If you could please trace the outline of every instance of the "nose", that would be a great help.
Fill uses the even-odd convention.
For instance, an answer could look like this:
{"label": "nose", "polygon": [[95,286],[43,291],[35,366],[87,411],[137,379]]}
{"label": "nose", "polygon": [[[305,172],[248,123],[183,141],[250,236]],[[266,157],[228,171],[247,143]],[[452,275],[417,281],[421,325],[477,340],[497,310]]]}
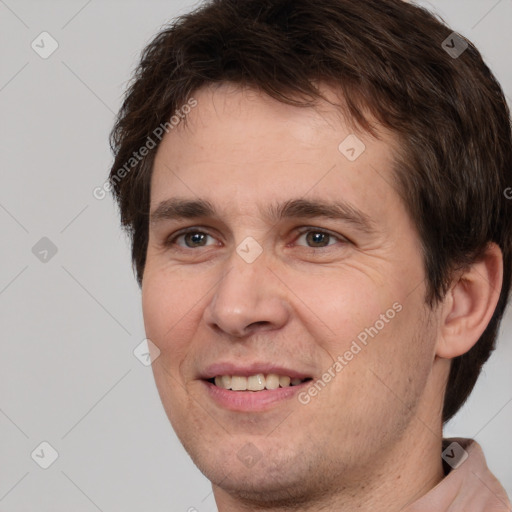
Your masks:
{"label": "nose", "polygon": [[225,333],[234,338],[243,338],[258,331],[274,330],[283,327],[289,319],[290,313],[289,303],[286,297],[286,288],[270,269],[263,254],[254,262],[248,263],[235,252],[226,264],[226,270],[214,289],[213,294],[204,311],[204,319],[207,325],[214,330]]}

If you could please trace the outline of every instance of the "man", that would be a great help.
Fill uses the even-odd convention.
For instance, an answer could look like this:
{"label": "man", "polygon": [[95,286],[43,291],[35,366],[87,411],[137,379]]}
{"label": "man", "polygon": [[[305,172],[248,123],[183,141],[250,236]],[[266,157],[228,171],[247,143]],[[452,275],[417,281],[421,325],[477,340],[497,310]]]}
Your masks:
{"label": "man", "polygon": [[154,354],[153,371],[162,402],[173,428],[199,469],[211,480],[219,511],[491,511],[511,510],[505,491],[487,468],[480,446],[470,440],[442,440],[442,425],[463,405],[492,349],[511,287],[511,205],[503,193],[512,183],[512,141],[508,111],[502,91],[476,49],[426,11],[398,0],[324,0],[216,0],[177,20],[147,46],[111,137],[116,158],[109,177],[124,223],[132,237],[132,255],[142,293],[145,328]]}

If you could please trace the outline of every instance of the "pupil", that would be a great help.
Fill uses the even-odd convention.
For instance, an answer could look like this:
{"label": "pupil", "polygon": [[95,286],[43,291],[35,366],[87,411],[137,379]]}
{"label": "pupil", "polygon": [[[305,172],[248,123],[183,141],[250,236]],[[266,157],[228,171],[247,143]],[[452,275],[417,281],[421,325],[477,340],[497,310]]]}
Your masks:
{"label": "pupil", "polygon": [[309,239],[308,242],[315,244],[321,243],[324,247],[326,245],[321,242],[326,240],[324,239],[327,239],[328,235],[324,233],[315,233],[313,232],[308,234]]}
{"label": "pupil", "polygon": [[[188,233],[186,239],[187,245],[190,246],[204,245],[205,238],[205,234],[201,233]],[[188,241],[191,241],[189,245]],[[187,239],[188,236],[188,240]]]}

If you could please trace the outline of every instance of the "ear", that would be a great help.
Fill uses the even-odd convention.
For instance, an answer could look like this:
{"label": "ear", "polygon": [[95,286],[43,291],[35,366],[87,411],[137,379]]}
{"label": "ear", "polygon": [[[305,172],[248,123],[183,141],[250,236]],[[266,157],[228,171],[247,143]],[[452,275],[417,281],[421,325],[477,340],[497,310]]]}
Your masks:
{"label": "ear", "polygon": [[440,335],[436,349],[436,355],[442,358],[450,359],[461,355],[469,351],[478,340],[486,328],[495,310],[501,291],[503,275],[503,259],[501,249],[494,243],[490,243],[482,257],[458,277],[446,295],[441,308],[441,314],[439,327]]}

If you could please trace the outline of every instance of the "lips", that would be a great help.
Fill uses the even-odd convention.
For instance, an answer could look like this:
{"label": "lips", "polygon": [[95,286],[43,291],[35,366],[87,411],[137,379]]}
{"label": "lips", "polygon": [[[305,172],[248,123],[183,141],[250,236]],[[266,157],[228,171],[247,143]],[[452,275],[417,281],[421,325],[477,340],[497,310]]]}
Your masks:
{"label": "lips", "polygon": [[209,365],[198,375],[198,379],[202,382],[207,396],[223,409],[240,412],[254,413],[268,411],[290,400],[306,387],[313,377],[305,371],[293,369],[288,366],[262,362],[255,362],[246,364],[226,362],[220,362]]}

